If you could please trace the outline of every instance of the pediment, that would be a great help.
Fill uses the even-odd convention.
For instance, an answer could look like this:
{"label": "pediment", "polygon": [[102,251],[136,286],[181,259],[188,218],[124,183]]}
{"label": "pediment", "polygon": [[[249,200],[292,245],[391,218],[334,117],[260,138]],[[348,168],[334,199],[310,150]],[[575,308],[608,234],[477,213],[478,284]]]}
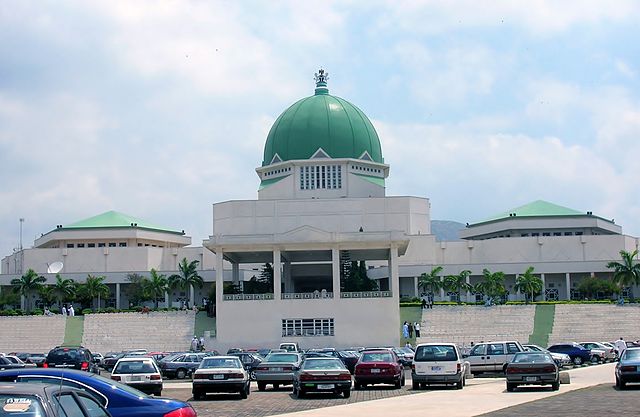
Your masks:
{"label": "pediment", "polygon": [[291,230],[281,235],[284,240],[291,242],[325,242],[330,240],[332,235],[330,232],[307,225],[305,225]]}
{"label": "pediment", "polygon": [[363,160],[369,161],[373,161],[373,160],[369,154],[368,151],[364,151],[360,156],[358,159]]}
{"label": "pediment", "polygon": [[310,159],[331,158],[322,148],[318,148],[318,150],[312,155]]}
{"label": "pediment", "polygon": [[282,161],[282,160],[278,154],[276,153],[273,157],[271,161],[270,160],[270,165],[277,163],[283,162]]}

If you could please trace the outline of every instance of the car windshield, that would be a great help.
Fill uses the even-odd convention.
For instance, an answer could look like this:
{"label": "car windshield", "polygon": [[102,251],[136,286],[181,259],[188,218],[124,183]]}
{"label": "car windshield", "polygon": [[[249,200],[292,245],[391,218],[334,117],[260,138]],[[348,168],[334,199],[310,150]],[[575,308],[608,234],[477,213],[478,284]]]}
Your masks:
{"label": "car windshield", "polygon": [[414,360],[419,361],[455,361],[458,359],[456,351],[454,346],[448,345],[428,345],[426,346],[418,346],[418,347],[415,353]]}
{"label": "car windshield", "polygon": [[313,359],[308,359],[303,362],[302,369],[309,370],[318,369],[322,369],[339,370],[346,369],[343,364],[339,359],[315,359],[311,358]]}
{"label": "car windshield", "polygon": [[265,362],[290,362],[288,363],[297,362],[298,360],[298,355],[296,354],[274,353],[273,354],[269,354],[266,359]]}
{"label": "car windshield", "polygon": [[206,358],[201,362],[200,369],[225,368],[242,368],[239,358]]}
{"label": "car windshield", "polygon": [[36,396],[29,395],[9,394],[0,394],[0,416],[31,417],[45,417],[46,415],[40,402]]}
{"label": "car windshield", "polygon": [[622,360],[640,360],[640,349],[628,349],[624,352]]}
{"label": "car windshield", "polygon": [[512,362],[515,363],[536,363],[553,362],[551,356],[545,353],[534,353],[531,352],[527,353],[519,353],[515,355]]}
{"label": "car windshield", "polygon": [[112,374],[139,374],[158,373],[155,367],[151,361],[137,360],[135,361],[120,361],[117,365]]}
{"label": "car windshield", "polygon": [[526,348],[530,351],[532,351],[539,352],[543,350],[537,346],[533,345],[527,345]]}
{"label": "car windshield", "polygon": [[404,347],[399,348],[400,351],[407,354],[414,354],[414,351],[410,348],[406,346]]}
{"label": "car windshield", "polygon": [[390,352],[364,352],[361,358],[361,362],[394,362],[393,357]]}

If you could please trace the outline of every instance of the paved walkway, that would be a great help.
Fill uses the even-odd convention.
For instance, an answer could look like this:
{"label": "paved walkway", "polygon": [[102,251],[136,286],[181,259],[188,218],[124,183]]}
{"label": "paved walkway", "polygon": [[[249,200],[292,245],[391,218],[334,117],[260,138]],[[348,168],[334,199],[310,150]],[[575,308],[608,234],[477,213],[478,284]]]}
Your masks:
{"label": "paved walkway", "polygon": [[569,371],[571,378],[571,384],[561,386],[560,391],[552,392],[549,388],[527,387],[513,393],[507,393],[504,380],[475,379],[468,381],[468,385],[461,391],[455,390],[433,390],[418,394],[371,401],[292,413],[280,415],[290,417],[402,417],[423,417],[430,414],[435,415],[445,414],[449,417],[461,417],[474,416],[550,397],[584,388],[591,387],[602,384],[614,384],[614,363],[603,365],[577,369]]}

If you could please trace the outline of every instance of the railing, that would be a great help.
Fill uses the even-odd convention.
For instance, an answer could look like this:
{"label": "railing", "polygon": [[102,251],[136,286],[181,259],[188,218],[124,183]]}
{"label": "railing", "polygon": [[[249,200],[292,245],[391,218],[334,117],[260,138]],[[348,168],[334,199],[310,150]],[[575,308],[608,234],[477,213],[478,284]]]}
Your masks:
{"label": "railing", "polygon": [[377,298],[392,297],[392,291],[364,291],[362,292],[341,292],[341,298]]}
{"label": "railing", "polygon": [[333,299],[333,292],[319,291],[308,293],[281,293],[281,299],[285,300],[296,299]]}
{"label": "railing", "polygon": [[274,300],[274,294],[270,293],[266,293],[264,294],[234,294],[224,295],[223,298],[224,301],[237,301],[258,300]]}

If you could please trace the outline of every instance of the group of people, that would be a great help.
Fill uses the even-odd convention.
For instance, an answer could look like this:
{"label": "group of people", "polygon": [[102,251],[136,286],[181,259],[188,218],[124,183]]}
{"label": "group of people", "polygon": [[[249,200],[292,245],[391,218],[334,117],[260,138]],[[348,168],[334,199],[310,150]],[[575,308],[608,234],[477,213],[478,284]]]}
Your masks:
{"label": "group of people", "polygon": [[433,307],[433,300],[432,296],[428,295],[429,296],[424,296],[422,297],[421,308],[424,309],[432,309]]}
{"label": "group of people", "polygon": [[205,350],[204,339],[204,337],[200,337],[199,339],[194,334],[192,341],[191,340],[190,350],[193,352],[201,352]]}
{"label": "group of people", "polygon": [[415,331],[415,336],[416,338],[420,337],[420,323],[416,322],[412,323],[405,321],[402,326],[403,338],[408,339],[413,338],[414,333]]}
{"label": "group of people", "polygon": [[[74,306],[70,303],[66,304],[67,303],[63,304],[61,310],[61,314],[64,316],[75,316]],[[47,316],[52,316],[54,315],[53,311],[52,313],[47,305],[44,309],[44,315]]]}

